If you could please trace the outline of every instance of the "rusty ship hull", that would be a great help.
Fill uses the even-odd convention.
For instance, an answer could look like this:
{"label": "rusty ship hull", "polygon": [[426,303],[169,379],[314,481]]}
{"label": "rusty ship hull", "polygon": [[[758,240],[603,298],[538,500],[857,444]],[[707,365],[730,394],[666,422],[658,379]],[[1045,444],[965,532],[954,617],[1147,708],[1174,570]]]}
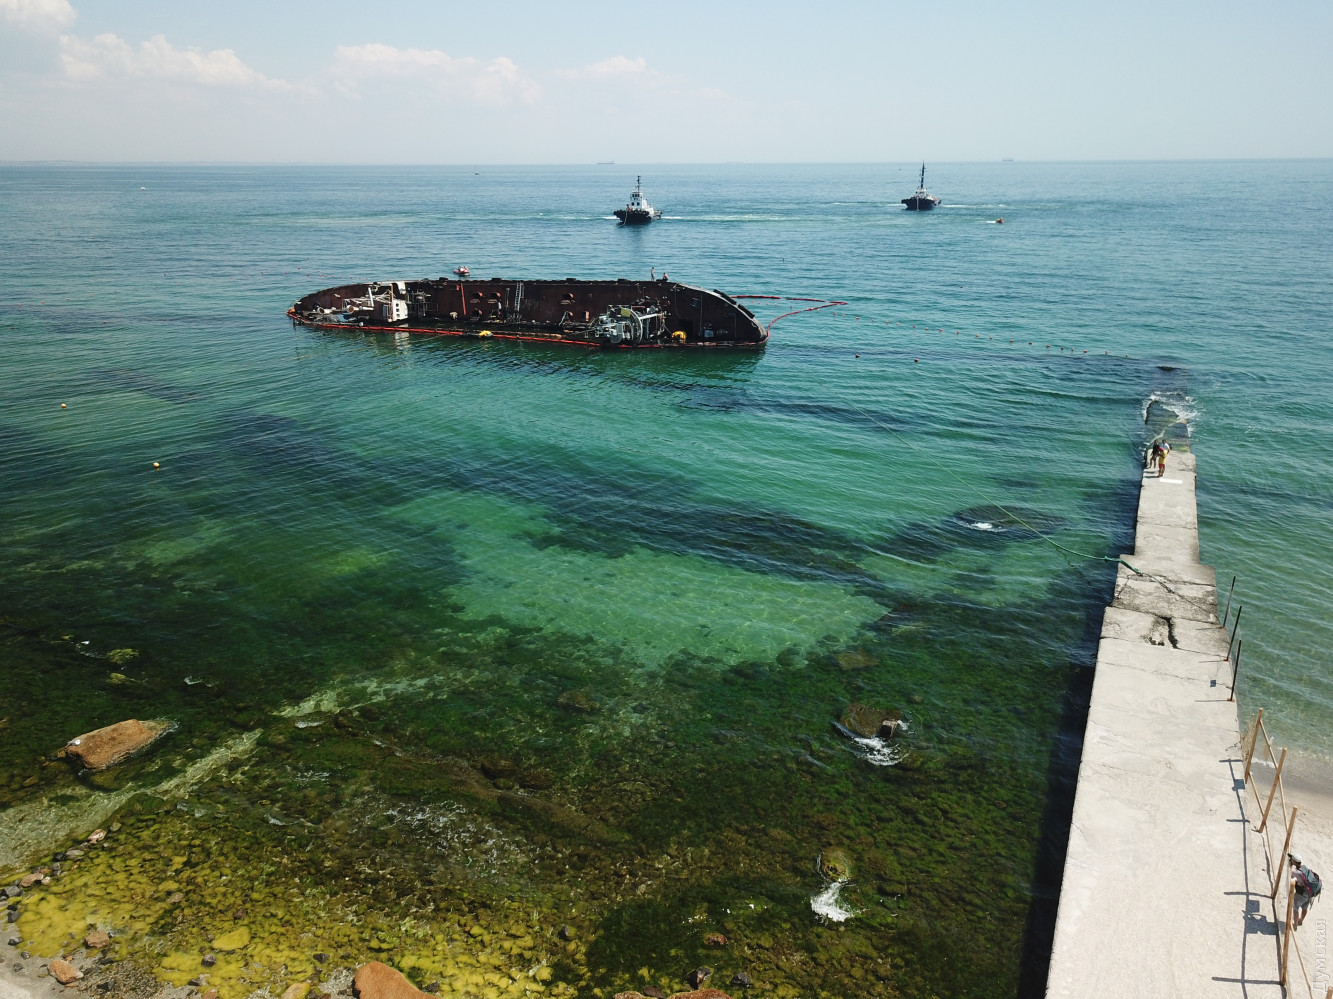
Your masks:
{"label": "rusty ship hull", "polygon": [[301,298],[287,311],[293,322],[313,327],[509,339],[609,348],[760,348],[767,342],[769,332],[746,307],[724,293],[665,280],[565,280],[464,279],[444,277],[411,281],[362,282],[316,291]]}

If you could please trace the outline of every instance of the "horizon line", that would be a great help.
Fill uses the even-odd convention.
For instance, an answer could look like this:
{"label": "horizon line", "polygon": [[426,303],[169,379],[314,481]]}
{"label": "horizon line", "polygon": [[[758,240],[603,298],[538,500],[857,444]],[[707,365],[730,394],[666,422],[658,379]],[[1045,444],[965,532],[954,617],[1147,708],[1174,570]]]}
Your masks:
{"label": "horizon line", "polygon": [[[796,161],[673,161],[630,163],[619,163],[588,161],[471,163],[428,161],[385,162],[369,161],[237,160],[158,160],[0,159],[0,168],[25,166],[138,167],[231,167],[252,166],[273,167],[440,168],[477,169],[484,164],[487,168],[618,167],[787,166],[896,166],[923,162],[918,159],[904,160]],[[956,163],[961,165],[1053,164],[1277,163],[1284,162],[1317,162],[1333,160],[1333,156],[1229,157],[1034,159],[1005,158],[999,159],[926,159],[924,163]]]}

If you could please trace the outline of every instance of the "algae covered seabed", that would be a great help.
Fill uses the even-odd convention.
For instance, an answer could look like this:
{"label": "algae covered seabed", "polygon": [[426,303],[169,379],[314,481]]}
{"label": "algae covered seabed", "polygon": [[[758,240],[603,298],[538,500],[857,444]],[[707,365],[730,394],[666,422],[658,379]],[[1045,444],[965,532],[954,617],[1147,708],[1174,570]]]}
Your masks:
{"label": "algae covered seabed", "polygon": [[[1,400],[0,867],[17,877],[101,827],[108,836],[14,901],[23,950],[68,953],[91,927],[112,931],[111,954],[180,984],[202,973],[230,999],[378,958],[450,996],[601,995],[652,985],[673,992],[692,968],[710,966],[721,988],[743,971],[762,995],[997,996],[1039,991],[1092,640],[1115,568],[1047,546],[1031,528],[1095,556],[1123,551],[1132,515],[1144,397],[1179,394],[1185,377],[1133,359],[1019,351],[906,331],[925,312],[1012,338],[1019,321],[992,306],[1027,260],[967,249],[989,207],[932,229],[857,230],[854,210],[807,234],[808,209],[786,201],[792,221],[718,215],[633,235],[586,217],[504,216],[508,187],[456,192],[467,176],[163,169],[140,178],[118,169],[21,176],[8,231],[49,234],[15,264],[0,333],[25,377]],[[493,264],[497,273],[565,273],[578,245],[589,277],[660,269],[732,291],[804,291],[811,279],[777,264],[792,239],[826,264],[830,296],[859,297],[863,313],[785,321],[765,353],[737,356],[596,353],[293,330],[281,313],[297,295],[375,266],[376,276],[437,274],[442,251],[479,265],[482,246],[525,247]],[[125,718],[167,719],[174,730],[145,753],[100,775],[79,775],[53,754],[72,736]],[[854,741],[834,725],[850,703],[904,712],[905,731],[889,746]],[[908,294],[927,239],[968,292]],[[541,197],[596,199],[593,176],[527,177]],[[797,199],[799,176],[760,195]],[[420,214],[400,215],[403,184]]]}

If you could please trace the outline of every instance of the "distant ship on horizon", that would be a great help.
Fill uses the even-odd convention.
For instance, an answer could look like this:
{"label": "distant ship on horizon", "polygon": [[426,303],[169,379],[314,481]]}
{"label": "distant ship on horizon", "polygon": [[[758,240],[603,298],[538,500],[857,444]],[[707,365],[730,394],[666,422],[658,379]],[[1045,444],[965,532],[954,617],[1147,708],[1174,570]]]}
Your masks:
{"label": "distant ship on horizon", "polygon": [[924,187],[924,176],[925,168],[924,161],[921,168],[919,186],[911,197],[902,199],[902,203],[910,211],[925,211],[934,209],[942,200],[930,194]]}

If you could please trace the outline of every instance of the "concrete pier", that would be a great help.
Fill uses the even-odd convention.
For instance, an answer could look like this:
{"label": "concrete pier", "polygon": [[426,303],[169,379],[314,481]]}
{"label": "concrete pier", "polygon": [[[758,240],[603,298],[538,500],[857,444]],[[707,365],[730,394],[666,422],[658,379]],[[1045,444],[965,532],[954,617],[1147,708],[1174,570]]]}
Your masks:
{"label": "concrete pier", "polygon": [[1227,633],[1218,620],[1214,570],[1201,564],[1195,498],[1196,456],[1177,450],[1169,456],[1165,476],[1145,474],[1141,489],[1134,554],[1123,556],[1140,574],[1120,566],[1113,602],[1105,611],[1079,773],[1046,994],[1059,999],[1205,997],[1280,998],[1277,935],[1263,845],[1247,816],[1236,705],[1228,700],[1231,677]]}

